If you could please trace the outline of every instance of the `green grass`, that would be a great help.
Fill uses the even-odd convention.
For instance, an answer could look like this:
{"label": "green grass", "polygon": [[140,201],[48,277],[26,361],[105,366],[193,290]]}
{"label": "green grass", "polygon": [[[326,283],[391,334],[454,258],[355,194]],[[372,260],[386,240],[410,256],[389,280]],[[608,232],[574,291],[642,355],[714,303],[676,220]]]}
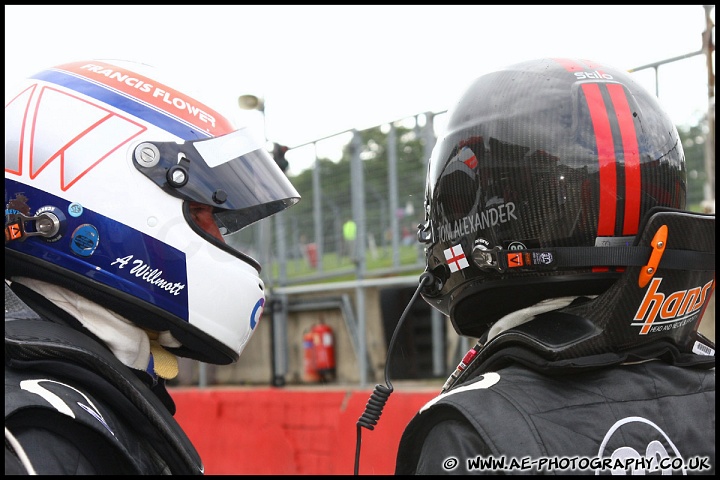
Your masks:
{"label": "green grass", "polygon": [[[356,264],[347,256],[339,257],[336,252],[323,254],[322,273],[311,266],[306,258],[289,259],[286,266],[287,280],[296,281],[306,277],[311,278],[321,274],[334,274],[331,280],[323,281],[342,281],[356,278]],[[375,270],[391,269],[393,265],[393,260],[391,247],[379,247],[374,251],[366,250],[366,271],[370,273]],[[421,265],[424,263],[419,253],[419,247],[415,245],[400,247],[400,267],[418,265],[418,272],[422,269]],[[279,279],[279,265],[274,261],[271,270],[272,278]]]}

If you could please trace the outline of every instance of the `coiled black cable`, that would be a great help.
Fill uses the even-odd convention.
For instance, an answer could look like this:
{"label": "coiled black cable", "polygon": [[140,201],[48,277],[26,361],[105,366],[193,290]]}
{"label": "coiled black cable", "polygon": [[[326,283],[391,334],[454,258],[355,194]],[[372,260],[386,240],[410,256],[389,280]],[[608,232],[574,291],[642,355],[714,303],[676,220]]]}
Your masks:
{"label": "coiled black cable", "polygon": [[392,392],[394,388],[379,384],[378,384],[371,395],[364,412],[358,421],[358,427],[364,427],[370,430],[374,430],[374,427],[377,423],[387,400]]}
{"label": "coiled black cable", "polygon": [[361,442],[361,428],[363,427],[373,431],[381,415],[384,407],[393,389],[389,376],[389,361],[399,332],[404,321],[412,306],[421,292],[425,284],[432,285],[435,280],[433,275],[429,272],[425,272],[420,276],[419,285],[401,316],[394,331],[389,344],[387,355],[387,359],[384,370],[385,382],[388,385],[377,384],[374,389],[371,395],[364,411],[357,423],[357,432],[354,475],[359,475],[359,465]]}

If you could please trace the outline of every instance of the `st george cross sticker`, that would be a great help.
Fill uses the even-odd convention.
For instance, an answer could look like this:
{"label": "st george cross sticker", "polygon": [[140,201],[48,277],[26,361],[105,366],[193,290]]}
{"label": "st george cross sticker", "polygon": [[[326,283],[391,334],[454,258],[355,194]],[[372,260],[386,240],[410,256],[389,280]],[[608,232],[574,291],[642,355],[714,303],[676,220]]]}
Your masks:
{"label": "st george cross sticker", "polygon": [[444,251],[444,255],[447,261],[447,263],[452,273],[463,269],[468,267],[469,263],[461,246],[459,244],[445,250]]}

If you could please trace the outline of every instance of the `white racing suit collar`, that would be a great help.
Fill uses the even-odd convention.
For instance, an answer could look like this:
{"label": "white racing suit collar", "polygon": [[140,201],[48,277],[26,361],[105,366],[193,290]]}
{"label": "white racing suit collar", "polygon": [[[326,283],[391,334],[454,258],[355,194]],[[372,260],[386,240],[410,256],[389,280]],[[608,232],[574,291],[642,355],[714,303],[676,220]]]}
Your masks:
{"label": "white racing suit collar", "polygon": [[174,378],[177,374],[177,358],[162,347],[178,347],[182,345],[168,331],[160,332],[147,332],[127,319],[69,290],[54,284],[26,277],[13,278],[13,281],[23,285],[39,294],[75,318],[86,328],[104,342],[117,358],[128,367],[158,375],[164,378]]}

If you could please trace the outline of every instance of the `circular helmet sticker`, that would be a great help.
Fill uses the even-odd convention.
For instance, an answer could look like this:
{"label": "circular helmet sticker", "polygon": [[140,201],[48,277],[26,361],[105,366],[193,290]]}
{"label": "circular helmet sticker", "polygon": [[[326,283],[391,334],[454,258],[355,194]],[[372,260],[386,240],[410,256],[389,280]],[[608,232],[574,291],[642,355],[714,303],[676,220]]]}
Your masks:
{"label": "circular helmet sticker", "polygon": [[265,297],[259,299],[255,305],[251,314],[250,325],[252,330],[254,330],[260,319],[262,314],[265,301]]}
{"label": "circular helmet sticker", "polygon": [[99,234],[97,228],[89,224],[82,224],[72,234],[70,245],[73,252],[78,255],[84,257],[88,257],[92,255],[97,247],[99,242]]}
{"label": "circular helmet sticker", "polygon": [[72,202],[68,207],[68,211],[69,215],[76,218],[82,215],[84,209],[83,209],[82,205],[76,202]]}
{"label": "circular helmet sticker", "polygon": [[525,244],[519,241],[513,241],[508,245],[507,249],[510,250],[526,250],[527,248]]}

